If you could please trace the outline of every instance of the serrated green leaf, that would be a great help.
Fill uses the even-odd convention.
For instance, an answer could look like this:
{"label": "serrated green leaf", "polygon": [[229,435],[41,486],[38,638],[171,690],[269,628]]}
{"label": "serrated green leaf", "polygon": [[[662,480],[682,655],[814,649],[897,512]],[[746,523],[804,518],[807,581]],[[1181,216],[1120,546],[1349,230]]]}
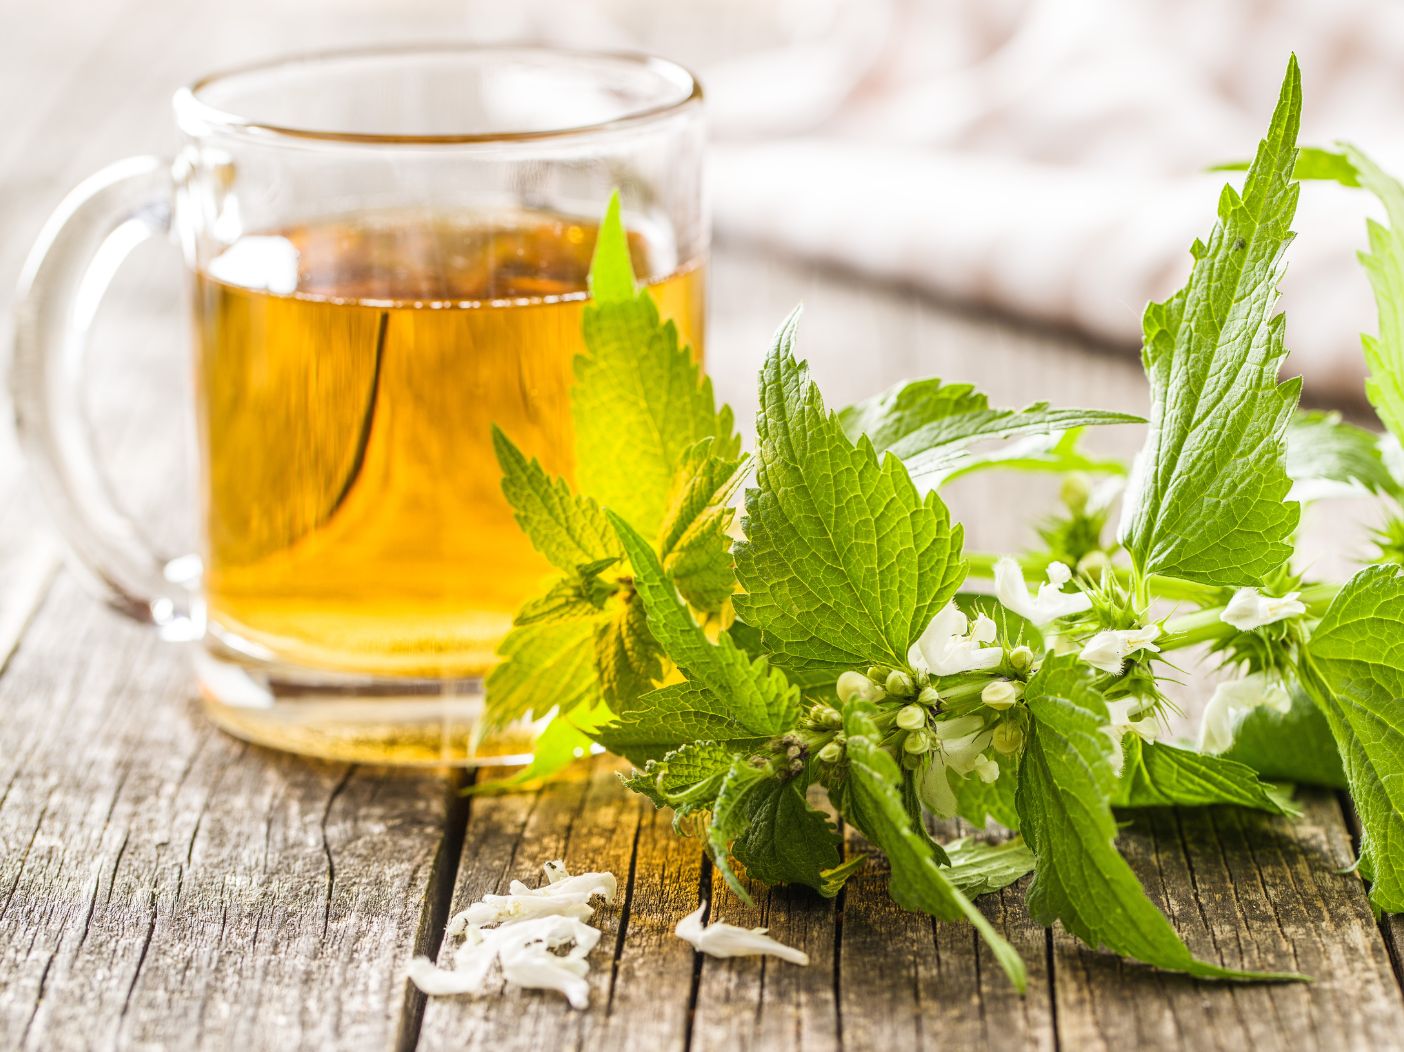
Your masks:
{"label": "serrated green leaf", "polygon": [[893,757],[880,746],[876,727],[872,722],[873,707],[862,702],[849,705],[844,712],[849,776],[841,806],[846,819],[851,822],[887,856],[891,870],[888,893],[899,906],[949,920],[965,918],[976,928],[1017,990],[1024,991],[1028,979],[1022,958],[950,879],[946,870],[938,864],[937,847],[921,828],[914,824],[903,803],[903,774]]}
{"label": "serrated green leaf", "polygon": [[1106,704],[1075,655],[1050,656],[1024,690],[1031,721],[1016,797],[1021,831],[1038,861],[1027,899],[1031,915],[1043,925],[1058,920],[1091,947],[1107,949],[1166,969],[1205,978],[1242,980],[1298,977],[1234,970],[1196,959],[1152,901],[1114,845],[1117,830],[1110,803],[1118,782],[1111,766],[1112,742],[1104,729],[1108,721]]}
{"label": "serrated green leaf", "polygon": [[731,854],[745,869],[749,876],[766,884],[803,884],[831,898],[840,888],[843,881],[835,882],[832,875],[842,862],[839,839],[828,818],[807,804],[799,780],[781,782],[772,777],[760,781],[744,795],[739,808],[733,810],[729,824]]}
{"label": "serrated green leaf", "polygon": [[729,530],[734,513],[730,502],[743,478],[741,458],[719,458],[710,453],[715,441],[708,437],[689,450],[674,482],[658,545],[666,573],[691,607],[707,613],[717,613],[735,590],[735,575],[731,559]]}
{"label": "serrated green leaf", "polygon": [[[666,654],[688,678],[688,683],[671,688],[680,699],[690,692],[711,695],[715,710],[725,714],[736,727],[754,735],[778,735],[790,729],[799,715],[799,693],[779,670],[771,668],[764,659],[752,659],[736,647],[728,635],[722,634],[714,644],[695,622],[664,573],[655,552],[625,520],[611,512],[608,517],[635,570],[635,586],[647,612],[649,627]],[[695,739],[726,737],[698,734]]]}
{"label": "serrated green leaf", "polygon": [[584,703],[594,704],[601,698],[595,670],[595,636],[598,616],[556,621],[544,621],[512,628],[497,651],[504,660],[489,673],[486,683],[486,721],[491,727],[499,728],[522,718],[539,719],[559,706],[560,712],[569,712]]}
{"label": "serrated green leaf", "polygon": [[1379,910],[1393,913],[1404,912],[1404,629],[1404,574],[1398,566],[1376,566],[1361,570],[1337,596],[1309,639],[1303,664],[1303,683],[1324,711],[1339,750],[1362,829],[1360,873],[1373,882],[1370,899]]}
{"label": "serrated green leaf", "polygon": [[1242,195],[1226,186],[1220,199],[1219,220],[1206,244],[1196,242],[1189,284],[1168,301],[1149,305],[1145,313],[1143,360],[1153,391],[1149,438],[1131,471],[1121,535],[1139,571],[1224,586],[1254,586],[1280,569],[1290,556],[1300,507],[1285,500],[1291,485],[1285,470],[1285,431],[1299,396],[1300,379],[1278,384],[1277,374],[1286,352],[1283,342],[1284,318],[1274,310],[1299,187],[1292,179],[1301,100],[1298,70],[1293,58],[1267,135],[1247,175]]}
{"label": "serrated green leaf", "polygon": [[[902,384],[840,412],[840,421],[849,440],[855,443],[865,434],[879,453],[890,451],[903,461],[919,489],[935,488],[958,469],[972,467],[971,445],[982,440],[1054,434],[1085,426],[1146,422],[1138,416],[1110,411],[1051,407],[1046,403],[1037,403],[1020,410],[990,409],[987,396],[968,384],[946,383],[934,378]],[[997,453],[987,461],[996,464],[1002,457]]]}
{"label": "serrated green leaf", "polygon": [[558,621],[592,616],[601,612],[609,598],[619,590],[618,583],[601,580],[598,574],[618,562],[618,557],[582,565],[578,570],[557,580],[545,595],[529,601],[522,606],[514,620],[514,624],[520,626],[545,621]]}
{"label": "serrated green leaf", "polygon": [[564,480],[551,478],[535,459],[528,460],[508,437],[494,425],[492,435],[495,452],[503,473],[501,486],[518,524],[536,549],[559,569],[570,573],[580,566],[618,558],[621,551],[596,502],[574,494]]}
{"label": "serrated green leaf", "polygon": [[991,821],[1012,831],[1018,831],[1019,821],[1015,800],[1017,784],[1017,766],[1013,758],[1000,756],[999,760],[1001,769],[999,777],[992,783],[987,783],[975,776],[963,777],[951,774],[949,781],[957,802],[957,815],[976,828],[986,828]]}
{"label": "serrated green leaf", "polygon": [[1303,411],[1296,414],[1287,432],[1287,472],[1293,483],[1292,498],[1305,501],[1327,496],[1366,491],[1400,498],[1402,486],[1389,470],[1381,447],[1379,435],[1341,420],[1339,412]]}
{"label": "serrated green leaf", "polygon": [[726,744],[738,752],[752,753],[774,737],[771,733],[758,733],[738,723],[731,702],[692,682],[671,684],[643,694],[621,706],[615,721],[597,731],[596,740],[611,751],[639,765],[661,759],[681,746],[700,741],[713,741]]}
{"label": "serrated green leaf", "polygon": [[662,322],[648,290],[636,288],[616,198],[612,199],[598,238],[591,273],[592,302],[585,308],[583,326],[587,354],[576,358],[571,405],[575,436],[575,474],[578,490],[620,514],[647,537],[657,535],[667,511],[670,487],[687,451],[704,438],[715,438],[713,454],[723,459],[736,458],[740,446],[729,407],[717,408],[712,387],[688,348],[680,346],[675,325]]}
{"label": "serrated green leaf", "polygon": [[1324,714],[1301,689],[1292,689],[1291,706],[1287,713],[1279,713],[1266,706],[1252,709],[1235,728],[1233,745],[1221,755],[1252,768],[1260,777],[1334,789],[1347,789],[1346,778],[1329,724]]}
{"label": "serrated green leaf", "polygon": [[1301,813],[1279,790],[1262,782],[1251,768],[1222,756],[1200,753],[1158,742],[1146,743],[1134,735],[1127,735],[1123,743],[1123,772],[1112,798],[1113,806],[1129,807],[1234,805],[1293,817]]}
{"label": "serrated green leaf", "polygon": [[612,597],[597,624],[595,635],[596,672],[604,698],[615,711],[619,711],[637,696],[651,689],[655,680],[661,676],[660,650],[649,629],[643,605],[636,594],[627,591]]}
{"label": "serrated green leaf", "polygon": [[636,280],[626,231],[622,221],[620,195],[616,189],[611,194],[598,230],[587,281],[591,299],[600,304],[632,301],[636,294]]}
{"label": "serrated green leaf", "polygon": [[699,741],[681,747],[666,754],[661,760],[649,762],[642,771],[636,770],[623,780],[627,788],[646,795],[659,807],[670,807],[680,816],[699,810],[710,810],[720,789],[721,783],[737,756],[733,745],[727,742]]}
{"label": "serrated green leaf", "polygon": [[1397,439],[1404,441],[1404,186],[1386,173],[1358,148],[1345,144],[1345,154],[1358,173],[1360,184],[1376,196],[1386,210],[1388,225],[1367,219],[1369,250],[1359,255],[1371,285],[1377,306],[1378,334],[1361,336],[1369,374],[1365,386],[1366,394],[1381,420]]}
{"label": "serrated green leaf", "polygon": [[798,311],[781,327],[762,370],[756,486],[746,493],[745,540],[734,548],[738,578],[745,592],[734,600],[738,615],[757,628],[776,662],[789,669],[838,671],[874,663],[905,664],[909,648],[963,581],[966,567],[960,557],[963,534],[934,492],[922,500],[896,456],[879,459],[866,439],[854,446],[844,435],[836,417],[825,409],[818,389],[793,353]]}
{"label": "serrated green leaf", "polygon": [[945,873],[949,880],[966,895],[972,898],[998,891],[1016,882],[1034,869],[1034,856],[1021,837],[1016,836],[998,843],[992,843],[969,837],[963,837],[944,846],[951,863]]}

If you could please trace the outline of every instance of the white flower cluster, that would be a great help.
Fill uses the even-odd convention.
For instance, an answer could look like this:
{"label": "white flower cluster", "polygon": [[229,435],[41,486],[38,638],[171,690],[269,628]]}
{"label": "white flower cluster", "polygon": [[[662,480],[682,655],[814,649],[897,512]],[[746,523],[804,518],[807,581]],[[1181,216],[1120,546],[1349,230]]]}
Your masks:
{"label": "white flower cluster", "polygon": [[693,946],[698,951],[717,958],[744,956],[771,955],[798,965],[809,965],[809,956],[802,951],[779,942],[767,934],[768,929],[763,927],[749,929],[719,921],[704,926],[702,918],[708,906],[705,900],[696,910],[679,921],[675,929],[676,935]]}
{"label": "white flower cluster", "polygon": [[998,626],[984,614],[977,615],[974,626],[953,601],[936,614],[909,652],[908,659],[913,668],[933,676],[948,676],[974,671],[986,671],[996,668],[1003,659],[1003,647],[986,645],[995,642]]}
{"label": "white flower cluster", "polygon": [[1161,729],[1158,717],[1155,713],[1155,698],[1133,696],[1107,702],[1108,723],[1102,728],[1112,741],[1112,768],[1119,777],[1124,769],[1124,754],[1123,741],[1127,734],[1133,734],[1148,743],[1156,740]]}
{"label": "white flower cluster", "polygon": [[1080,652],[1080,659],[1095,668],[1112,675],[1122,675],[1129,656],[1139,650],[1158,653],[1160,648],[1154,643],[1161,631],[1159,625],[1151,624],[1140,628],[1123,630],[1104,630],[1091,637]]}
{"label": "white flower cluster", "polygon": [[602,931],[585,923],[593,914],[592,898],[598,897],[610,904],[617,893],[617,880],[611,873],[595,872],[571,876],[560,861],[545,864],[546,884],[534,889],[512,880],[507,896],[490,894],[450,919],[445,934],[464,938],[452,955],[452,968],[440,968],[423,956],[413,959],[407,971],[408,979],[428,995],[482,994],[495,962],[509,985],[525,988],[558,990],[576,1010],[586,1008],[589,997],[587,956],[599,941]]}
{"label": "white flower cluster", "polygon": [[1069,593],[1062,590],[1071,580],[1071,571],[1067,565],[1058,561],[1051,562],[1047,569],[1047,581],[1040,586],[1036,596],[1029,592],[1021,568],[1015,559],[1006,556],[998,560],[994,569],[995,596],[1006,608],[1038,626],[1046,625],[1060,618],[1085,612],[1091,608],[1091,597],[1079,590]]}
{"label": "white flower cluster", "polygon": [[1240,679],[1219,684],[1205,709],[1201,723],[1199,747],[1202,752],[1216,754],[1227,751],[1232,745],[1239,725],[1249,712],[1260,707],[1269,709],[1280,714],[1285,714],[1291,710],[1291,697],[1278,680],[1260,672],[1247,674]]}

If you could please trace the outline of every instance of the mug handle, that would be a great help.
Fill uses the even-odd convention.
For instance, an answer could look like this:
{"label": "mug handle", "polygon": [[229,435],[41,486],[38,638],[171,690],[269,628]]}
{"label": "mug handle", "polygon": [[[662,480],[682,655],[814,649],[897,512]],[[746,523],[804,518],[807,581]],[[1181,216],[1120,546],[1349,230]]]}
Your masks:
{"label": "mug handle", "polygon": [[170,234],[175,186],[170,162],[150,156],[131,158],[106,167],[73,189],[44,227],[24,267],[17,304],[10,388],[20,444],[45,503],[51,510],[86,583],[109,605],[133,619],[156,626],[167,639],[188,640],[201,634],[192,602],[195,559],[165,560],[159,556],[117,502],[96,457],[92,433],[81,402],[90,327],[100,300],[120,264],[139,242]]}

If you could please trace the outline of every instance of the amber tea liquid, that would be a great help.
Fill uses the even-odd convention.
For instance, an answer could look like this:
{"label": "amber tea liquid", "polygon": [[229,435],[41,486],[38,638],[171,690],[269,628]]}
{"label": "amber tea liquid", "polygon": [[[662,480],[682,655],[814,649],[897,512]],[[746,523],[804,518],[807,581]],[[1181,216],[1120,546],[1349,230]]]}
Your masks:
{"label": "amber tea liquid", "polygon": [[[572,359],[584,350],[580,333],[595,227],[566,217],[522,212],[475,219],[411,216],[397,213],[276,231],[236,244],[197,278],[198,359],[196,373],[205,485],[205,595],[212,634],[291,666],[378,677],[461,679],[486,673],[517,607],[540,589],[550,569],[523,538],[502,496],[490,429],[494,423],[553,473],[570,476]],[[661,312],[699,353],[703,336],[704,270],[686,261],[651,288]],[[652,245],[631,233],[636,271],[649,274]],[[442,750],[410,735],[404,749]]]}

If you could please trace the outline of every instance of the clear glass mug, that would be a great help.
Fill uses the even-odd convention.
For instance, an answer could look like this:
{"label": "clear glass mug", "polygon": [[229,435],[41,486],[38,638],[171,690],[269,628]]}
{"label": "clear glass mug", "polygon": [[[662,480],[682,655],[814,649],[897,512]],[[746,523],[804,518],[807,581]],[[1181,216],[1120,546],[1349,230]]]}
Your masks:
{"label": "clear glass mug", "polygon": [[[209,716],[232,733],[277,748],[354,761],[473,764],[520,761],[530,750],[530,728],[488,738],[478,733],[483,678],[518,605],[537,591],[548,569],[521,536],[501,495],[489,431],[495,423],[554,473],[571,474],[568,398],[596,220],[617,187],[639,273],[686,340],[701,353],[708,226],[702,192],[703,128],[699,85],[681,66],[642,56],[517,48],[428,47],[332,53],[279,60],[205,78],[175,95],[175,117],[185,143],[174,162],[146,156],[111,165],[73,191],[40,237],[22,279],[11,382],[19,435],[42,492],[82,569],[111,606],[193,646],[199,689]],[[111,494],[95,459],[79,396],[93,299],[126,251],[145,238],[165,235],[178,243],[191,276],[202,552],[172,560],[157,555]]]}

